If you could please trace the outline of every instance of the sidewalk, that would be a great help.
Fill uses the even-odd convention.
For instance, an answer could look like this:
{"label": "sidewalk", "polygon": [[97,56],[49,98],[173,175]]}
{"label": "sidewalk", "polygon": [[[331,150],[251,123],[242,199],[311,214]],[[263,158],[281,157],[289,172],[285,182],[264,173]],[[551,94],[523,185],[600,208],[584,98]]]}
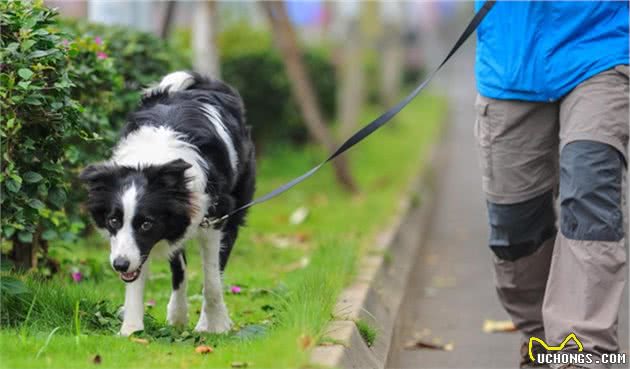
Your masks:
{"label": "sidewalk", "polygon": [[[482,329],[484,320],[507,320],[508,316],[499,304],[494,288],[491,259],[492,253],[486,244],[487,238],[486,209],[482,193],[473,134],[474,113],[473,108],[475,91],[473,66],[474,58],[474,46],[471,41],[466,47],[441,74],[435,82],[446,90],[451,101],[451,123],[443,148],[445,166],[438,175],[439,182],[434,217],[431,230],[421,248],[415,269],[408,284],[407,296],[402,306],[388,362],[388,368],[517,368],[519,345],[519,333],[484,333]],[[405,343],[414,340],[414,336],[421,335],[424,342],[453,343],[453,351],[445,351],[428,349],[404,350]],[[628,323],[627,314],[619,323],[622,351],[628,351]],[[627,296],[622,310],[628,312]]]}

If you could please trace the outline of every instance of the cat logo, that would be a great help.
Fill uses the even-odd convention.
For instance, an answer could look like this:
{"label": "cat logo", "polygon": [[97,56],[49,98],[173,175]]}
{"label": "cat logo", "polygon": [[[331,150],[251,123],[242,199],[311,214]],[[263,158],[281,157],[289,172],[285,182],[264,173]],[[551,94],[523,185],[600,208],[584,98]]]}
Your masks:
{"label": "cat logo", "polygon": [[579,339],[576,337],[575,333],[571,333],[564,339],[560,345],[556,346],[550,346],[545,343],[542,339],[535,337],[530,337],[528,347],[529,356],[532,362],[537,362],[532,352],[533,342],[536,341],[541,345],[548,351],[559,351],[563,350],[566,344],[572,339],[576,344],[579,352],[583,352],[583,346]]}

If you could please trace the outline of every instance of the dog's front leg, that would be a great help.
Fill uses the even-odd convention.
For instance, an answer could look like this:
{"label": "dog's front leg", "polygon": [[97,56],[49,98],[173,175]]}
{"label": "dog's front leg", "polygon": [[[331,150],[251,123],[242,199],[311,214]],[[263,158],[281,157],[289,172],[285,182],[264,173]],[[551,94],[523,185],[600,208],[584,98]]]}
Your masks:
{"label": "dog's front leg", "polygon": [[186,260],[184,252],[182,248],[171,256],[169,261],[172,274],[172,293],[167,308],[167,320],[170,325],[179,326],[185,326],[188,321],[188,315],[187,293],[186,289],[187,285],[186,278]]}
{"label": "dog's front leg", "polygon": [[204,278],[203,295],[204,299],[200,318],[195,328],[196,331],[201,332],[222,333],[228,331],[231,327],[231,322],[223,297],[222,279],[220,270],[219,257],[221,244],[222,232],[215,230],[203,230],[200,239],[200,244],[202,263]]}
{"label": "dog's front leg", "polygon": [[143,298],[144,288],[148,271],[148,263],[145,263],[137,279],[133,282],[126,284],[125,291],[124,314],[123,323],[120,331],[120,335],[125,336],[129,336],[134,332],[144,330],[144,324],[143,320],[144,310],[144,303]]}

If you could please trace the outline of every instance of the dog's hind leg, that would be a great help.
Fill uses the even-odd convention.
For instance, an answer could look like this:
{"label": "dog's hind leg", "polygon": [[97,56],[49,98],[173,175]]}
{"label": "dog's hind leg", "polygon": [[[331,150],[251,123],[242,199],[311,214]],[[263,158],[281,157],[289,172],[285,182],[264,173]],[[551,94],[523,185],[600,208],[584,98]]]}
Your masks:
{"label": "dog's hind leg", "polygon": [[185,326],[188,321],[187,287],[186,276],[186,260],[184,250],[182,248],[170,256],[169,260],[170,267],[172,274],[172,291],[169,302],[167,306],[167,320],[170,325],[179,326]]}
{"label": "dog's hind leg", "polygon": [[145,284],[148,273],[149,263],[145,263],[137,279],[133,282],[126,284],[125,289],[124,316],[122,326],[120,331],[120,335],[125,336],[129,336],[134,332],[139,331],[144,329],[143,314],[144,316],[144,302],[143,297]]}
{"label": "dog's hind leg", "polygon": [[203,293],[204,299],[200,318],[195,328],[196,331],[201,332],[223,333],[229,330],[231,326],[231,322],[223,297],[222,279],[221,275],[219,259],[222,235],[222,231],[210,230],[201,231],[200,244],[204,280]]}

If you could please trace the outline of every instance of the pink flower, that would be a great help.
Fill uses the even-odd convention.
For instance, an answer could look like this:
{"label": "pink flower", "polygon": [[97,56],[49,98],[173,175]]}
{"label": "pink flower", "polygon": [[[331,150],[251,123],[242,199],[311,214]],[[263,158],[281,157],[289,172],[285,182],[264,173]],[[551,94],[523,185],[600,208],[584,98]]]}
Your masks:
{"label": "pink flower", "polygon": [[153,307],[157,304],[156,303],[154,299],[151,299],[147,301],[146,304],[149,307]]}
{"label": "pink flower", "polygon": [[70,43],[69,40],[65,39],[62,40],[62,45],[67,47],[69,44]]}
{"label": "pink flower", "polygon": [[236,285],[232,285],[230,289],[231,293],[236,294],[242,293],[240,292],[242,291],[241,287],[240,287]]}
{"label": "pink flower", "polygon": [[96,36],[94,39],[94,41],[97,45],[101,45],[102,43],[102,38],[100,36]]}
{"label": "pink flower", "polygon": [[74,282],[79,283],[82,279],[82,273],[79,271],[73,271],[72,273],[71,271],[71,276],[74,281]]}
{"label": "pink flower", "polygon": [[97,58],[100,59],[107,59],[108,57],[109,56],[105,53],[101,51],[98,51],[97,54]]}

